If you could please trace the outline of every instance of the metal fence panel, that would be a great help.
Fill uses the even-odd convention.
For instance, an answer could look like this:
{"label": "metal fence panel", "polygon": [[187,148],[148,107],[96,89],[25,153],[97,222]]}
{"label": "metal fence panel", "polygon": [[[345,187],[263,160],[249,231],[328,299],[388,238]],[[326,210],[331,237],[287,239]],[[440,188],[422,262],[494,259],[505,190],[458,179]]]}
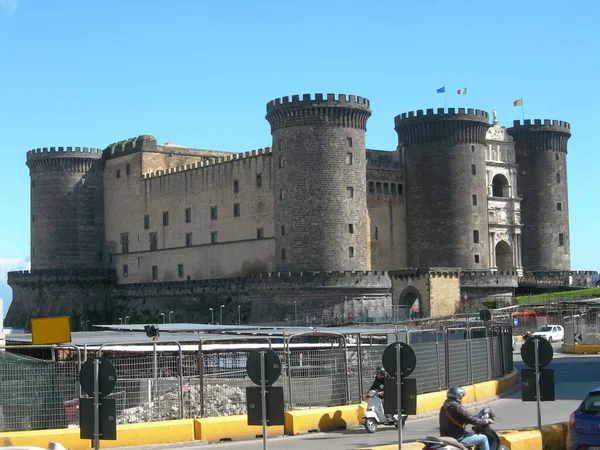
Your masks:
{"label": "metal fence panel", "polygon": [[495,332],[491,338],[492,339],[493,351],[493,367],[494,371],[493,376],[495,378],[500,378],[503,374],[503,370],[501,348],[501,336]]}
{"label": "metal fence panel", "polygon": [[449,370],[449,385],[452,386],[469,385],[469,366],[467,346],[467,339],[456,340],[449,340],[447,344],[448,352],[447,358]]}
{"label": "metal fence panel", "polygon": [[472,383],[476,383],[489,380],[490,376],[488,351],[489,347],[489,343],[488,338],[483,337],[481,338],[474,338],[470,340],[471,369],[472,377]]}
{"label": "metal fence panel", "polygon": [[382,366],[382,356],[387,344],[375,344],[373,345],[364,345],[361,347],[362,363],[363,393],[366,394],[373,383],[375,378],[375,370],[378,366]]}

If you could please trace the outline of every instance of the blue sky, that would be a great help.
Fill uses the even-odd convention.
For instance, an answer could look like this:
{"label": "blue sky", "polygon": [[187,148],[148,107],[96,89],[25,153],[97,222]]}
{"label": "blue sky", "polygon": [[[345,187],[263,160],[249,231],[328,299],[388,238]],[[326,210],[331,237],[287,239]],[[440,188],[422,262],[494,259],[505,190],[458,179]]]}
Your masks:
{"label": "blue sky", "polygon": [[[512,107],[513,100],[523,97],[526,118],[564,119],[573,125],[568,158],[572,268],[600,270],[600,240],[597,233],[600,211],[595,181],[597,145],[595,112],[600,100],[598,55],[600,40],[600,3],[592,1],[569,2],[550,0],[457,1],[277,0],[232,1],[174,0],[105,0],[98,2],[63,0],[0,0],[0,151],[2,215],[0,222],[0,271],[27,266],[29,250],[29,185],[24,153],[31,148],[57,146],[104,147],[110,143],[142,134],[154,134],[160,143],[172,141],[182,145],[239,152],[270,146],[270,131],[264,116],[267,101],[286,95],[321,92],[355,94],[370,98],[373,114],[368,126],[367,147],[393,150],[398,142],[393,127],[393,116],[406,111],[443,106],[443,98],[435,89],[446,85],[448,106],[497,109],[501,123],[508,126],[521,117],[521,109]],[[456,89],[469,87],[468,99],[455,94]]]}

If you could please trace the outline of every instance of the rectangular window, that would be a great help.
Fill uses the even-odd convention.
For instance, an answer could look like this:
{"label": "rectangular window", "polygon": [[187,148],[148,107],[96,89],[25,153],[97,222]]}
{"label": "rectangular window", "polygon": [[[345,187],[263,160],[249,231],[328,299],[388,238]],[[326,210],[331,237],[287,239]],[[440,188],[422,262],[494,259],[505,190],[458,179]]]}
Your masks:
{"label": "rectangular window", "polygon": [[185,223],[191,223],[192,217],[191,212],[191,208],[186,208],[185,211]]}
{"label": "rectangular window", "polygon": [[149,215],[144,215],[144,229],[149,229],[150,227],[150,219]]}
{"label": "rectangular window", "polygon": [[283,224],[281,227],[281,236],[285,236],[285,227]]}
{"label": "rectangular window", "polygon": [[478,243],[480,242],[479,237],[479,231],[477,230],[473,230],[473,241],[474,243]]}
{"label": "rectangular window", "polygon": [[353,193],[354,195],[353,187],[347,187],[347,196],[348,198],[352,198],[354,196]]}
{"label": "rectangular window", "polygon": [[157,281],[158,279],[158,266],[152,266],[152,281]]}
{"label": "rectangular window", "polygon": [[284,160],[283,156],[280,156],[279,159],[279,168],[283,168],[284,166]]}
{"label": "rectangular window", "polygon": [[259,240],[264,238],[264,232],[263,228],[259,228],[256,230],[257,238]]}
{"label": "rectangular window", "polygon": [[35,247],[32,247],[32,258],[35,258]]}
{"label": "rectangular window", "polygon": [[137,267],[140,268],[141,264],[141,259],[139,256],[137,259]]}
{"label": "rectangular window", "polygon": [[474,152],[475,152],[475,145],[471,145],[471,151]]}
{"label": "rectangular window", "polygon": [[563,203],[559,202],[557,204],[557,209],[558,211],[562,211],[562,204]]}
{"label": "rectangular window", "polygon": [[349,165],[353,165],[353,153],[349,152],[346,155],[346,164]]}
{"label": "rectangular window", "polygon": [[210,216],[211,220],[216,220],[218,216],[217,207],[218,206],[211,206],[210,211]]}
{"label": "rectangular window", "polygon": [[561,246],[564,246],[564,235],[563,233],[559,233],[559,240],[558,238],[559,244],[557,245]]}
{"label": "rectangular window", "polygon": [[352,234],[354,233],[354,228],[352,223],[348,224],[348,231],[351,235]]}
{"label": "rectangular window", "polygon": [[128,233],[125,233],[121,234],[121,253],[125,254],[128,253],[129,253],[129,235]]}
{"label": "rectangular window", "polygon": [[472,204],[473,206],[477,206],[478,202],[477,199],[477,195],[472,195]]}
{"label": "rectangular window", "polygon": [[163,213],[163,226],[168,226],[169,224],[169,215],[168,211],[164,212]]}
{"label": "rectangular window", "polygon": [[239,181],[237,180],[233,180],[233,193],[235,194],[239,193]]}
{"label": "rectangular window", "polygon": [[375,227],[375,240],[378,240],[378,227]]}
{"label": "rectangular window", "polygon": [[286,250],[287,249],[283,248],[281,250],[281,260],[285,260],[286,258]]}
{"label": "rectangular window", "polygon": [[31,183],[33,190],[35,187],[35,180],[32,180],[32,185]]}
{"label": "rectangular window", "polygon": [[559,160],[559,155],[557,152],[555,155],[556,160]]}
{"label": "rectangular window", "polygon": [[474,256],[474,262],[477,264],[481,263],[480,262],[480,255],[476,254]]}
{"label": "rectangular window", "polygon": [[116,169],[116,178],[120,178],[120,169]]}
{"label": "rectangular window", "polygon": [[183,277],[184,279],[184,265],[182,264],[178,264],[178,278],[182,279]]}
{"label": "rectangular window", "polygon": [[219,241],[217,241],[218,236],[217,231],[213,231],[212,233],[211,231],[211,244],[215,244]]}
{"label": "rectangular window", "polygon": [[354,247],[349,247],[349,258],[354,258]]}
{"label": "rectangular window", "polygon": [[124,278],[128,277],[128,265],[126,264],[124,265],[123,266],[123,276]]}
{"label": "rectangular window", "polygon": [[347,137],[347,143],[348,147],[352,147],[353,145],[352,137]]}
{"label": "rectangular window", "polygon": [[156,251],[157,249],[157,233],[155,232],[153,232],[149,234],[150,240],[150,250],[152,251]]}
{"label": "rectangular window", "polygon": [[471,171],[472,175],[476,175],[477,173],[476,169],[476,165],[471,165]]}
{"label": "rectangular window", "polygon": [[556,180],[557,184],[560,184],[561,182],[561,178],[560,173],[557,173],[556,176]]}
{"label": "rectangular window", "polygon": [[257,174],[256,177],[256,186],[257,188],[261,188],[262,186],[262,174]]}
{"label": "rectangular window", "polygon": [[241,204],[237,203],[233,205],[233,217],[240,217],[240,205]]}
{"label": "rectangular window", "polygon": [[280,193],[280,199],[284,199],[285,195],[284,190],[281,190]]}
{"label": "rectangular window", "polygon": [[186,233],[186,247],[191,247],[193,244],[192,237],[192,233],[190,232],[191,233]]}
{"label": "rectangular window", "polygon": [[32,223],[35,223],[35,214],[32,214]]}
{"label": "rectangular window", "polygon": [[127,164],[126,167],[126,174],[128,177],[131,173],[131,168],[130,164]]}

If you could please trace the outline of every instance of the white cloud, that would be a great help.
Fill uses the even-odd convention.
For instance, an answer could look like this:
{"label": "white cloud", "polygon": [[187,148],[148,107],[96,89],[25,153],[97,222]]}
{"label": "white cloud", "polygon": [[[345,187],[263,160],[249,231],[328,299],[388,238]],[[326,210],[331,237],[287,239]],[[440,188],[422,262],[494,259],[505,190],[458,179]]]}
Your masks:
{"label": "white cloud", "polygon": [[3,10],[9,12],[14,12],[17,8],[17,0],[0,0],[0,10]]}
{"label": "white cloud", "polygon": [[[7,284],[7,273],[11,271],[30,270],[30,262],[29,258],[4,258],[0,257],[0,298],[4,298],[4,314],[5,316],[12,299],[12,289]],[[0,0],[1,3],[4,0]]]}

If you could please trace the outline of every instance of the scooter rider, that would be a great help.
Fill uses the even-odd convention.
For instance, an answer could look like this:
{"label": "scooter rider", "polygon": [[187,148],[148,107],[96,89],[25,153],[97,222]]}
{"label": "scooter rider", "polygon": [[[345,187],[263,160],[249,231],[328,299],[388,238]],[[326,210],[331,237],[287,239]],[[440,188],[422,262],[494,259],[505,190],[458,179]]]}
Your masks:
{"label": "scooter rider", "polygon": [[387,376],[387,373],[383,367],[380,366],[375,369],[375,379],[370,389],[370,390],[374,390],[378,392],[378,396],[383,399],[384,395],[384,381]]}
{"label": "scooter rider", "polygon": [[490,450],[489,443],[487,436],[480,434],[467,433],[464,428],[467,424],[484,426],[494,422],[490,419],[481,419],[471,415],[465,407],[461,404],[462,400],[466,393],[461,387],[452,387],[447,392],[447,399],[442,406],[439,413],[440,435],[454,438],[465,446],[476,446],[480,450]]}

